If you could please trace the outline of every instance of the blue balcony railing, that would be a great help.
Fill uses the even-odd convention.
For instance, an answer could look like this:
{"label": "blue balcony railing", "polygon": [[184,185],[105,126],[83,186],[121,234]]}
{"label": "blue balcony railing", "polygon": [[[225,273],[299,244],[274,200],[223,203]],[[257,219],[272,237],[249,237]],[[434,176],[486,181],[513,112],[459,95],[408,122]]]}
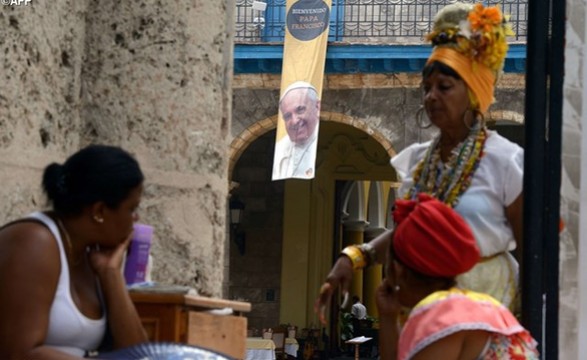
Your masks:
{"label": "blue balcony railing", "polygon": [[[421,43],[425,35],[430,31],[434,15],[443,7],[456,1],[444,0],[332,0],[330,19],[329,42],[335,42],[371,44],[410,44]],[[267,4],[266,9],[262,11],[253,9],[254,0],[236,0],[236,28],[235,43],[269,43],[282,42],[285,34],[285,16],[286,0],[256,0],[257,3],[261,1]],[[511,38],[511,42],[526,42],[528,0],[489,0],[483,2],[487,5],[498,5],[505,14],[509,14],[513,30],[516,35]],[[464,2],[474,3],[480,1],[462,0]]]}

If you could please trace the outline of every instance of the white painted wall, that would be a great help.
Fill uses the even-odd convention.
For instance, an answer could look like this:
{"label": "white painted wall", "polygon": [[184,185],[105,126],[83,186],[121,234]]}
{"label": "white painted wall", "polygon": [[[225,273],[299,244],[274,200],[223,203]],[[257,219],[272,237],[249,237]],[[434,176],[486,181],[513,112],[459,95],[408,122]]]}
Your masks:
{"label": "white painted wall", "polygon": [[559,359],[570,360],[585,358],[578,355],[587,353],[587,300],[587,153],[587,133],[581,130],[587,125],[587,111],[583,111],[583,104],[587,104],[587,92],[584,86],[587,82],[587,59],[584,55],[587,35],[585,26],[586,10],[584,0],[567,0],[567,15],[565,61],[565,71],[563,117],[563,142],[562,147],[563,173],[561,191],[561,215],[566,225],[560,240],[560,301],[559,324]]}

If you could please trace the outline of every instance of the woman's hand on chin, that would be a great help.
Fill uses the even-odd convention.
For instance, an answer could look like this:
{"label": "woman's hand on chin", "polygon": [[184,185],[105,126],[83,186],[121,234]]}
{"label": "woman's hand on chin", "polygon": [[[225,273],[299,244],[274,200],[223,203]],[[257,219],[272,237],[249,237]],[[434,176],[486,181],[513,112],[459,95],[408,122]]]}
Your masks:
{"label": "woman's hand on chin", "polygon": [[106,248],[97,246],[91,249],[89,256],[90,258],[90,263],[94,271],[100,276],[106,273],[113,271],[120,273],[124,257],[131,240],[131,234],[121,243],[115,247]]}

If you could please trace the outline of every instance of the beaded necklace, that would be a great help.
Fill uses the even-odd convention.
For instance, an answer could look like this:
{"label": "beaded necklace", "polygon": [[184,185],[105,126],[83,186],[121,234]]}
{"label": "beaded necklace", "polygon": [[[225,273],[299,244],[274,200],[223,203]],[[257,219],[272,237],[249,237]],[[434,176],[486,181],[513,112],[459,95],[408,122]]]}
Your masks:
{"label": "beaded necklace", "polygon": [[425,156],[418,164],[413,176],[414,184],[408,191],[404,198],[407,199],[415,199],[416,195],[421,192],[427,193],[437,198],[453,208],[457,205],[460,197],[467,189],[470,185],[473,176],[483,155],[483,148],[487,135],[486,130],[479,122],[474,125],[466,139],[459,144],[453,149],[452,154],[444,165],[441,160],[439,143],[440,139],[440,134],[436,137],[431,145],[428,149]]}

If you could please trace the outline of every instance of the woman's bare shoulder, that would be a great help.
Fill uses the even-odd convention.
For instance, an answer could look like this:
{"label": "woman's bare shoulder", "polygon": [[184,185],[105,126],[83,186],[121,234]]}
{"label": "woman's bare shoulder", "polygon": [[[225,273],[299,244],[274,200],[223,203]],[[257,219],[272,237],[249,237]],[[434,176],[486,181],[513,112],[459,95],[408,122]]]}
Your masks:
{"label": "woman's bare shoulder", "polygon": [[56,240],[54,236],[47,226],[33,219],[23,219],[5,226],[0,229],[0,253],[12,258],[16,257],[22,265],[39,261],[44,264],[50,264],[54,263],[59,264],[59,249]]}
{"label": "woman's bare shoulder", "polygon": [[[25,354],[45,342],[49,320],[51,305],[55,296],[61,271],[60,252],[56,239],[46,226],[36,221],[27,220],[8,224],[0,230],[0,294],[0,318],[5,321],[0,326],[0,333],[5,335],[5,341],[0,342],[0,353],[4,354],[8,353],[19,354],[18,358],[26,358]],[[17,328],[21,331],[9,331],[10,328]]]}

